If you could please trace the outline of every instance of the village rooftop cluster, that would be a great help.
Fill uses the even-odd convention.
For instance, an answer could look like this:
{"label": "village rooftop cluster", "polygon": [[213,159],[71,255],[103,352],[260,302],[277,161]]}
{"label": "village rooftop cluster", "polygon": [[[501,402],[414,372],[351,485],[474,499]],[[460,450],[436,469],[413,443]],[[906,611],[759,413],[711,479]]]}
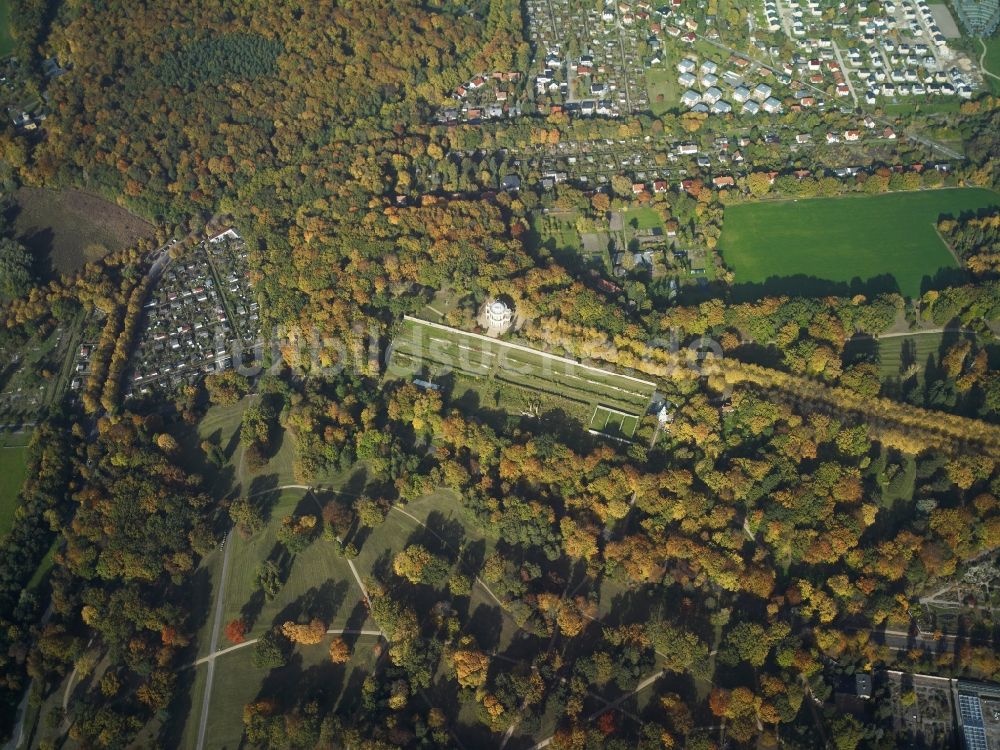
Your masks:
{"label": "village rooftop cluster", "polygon": [[[831,7],[812,0],[804,7],[796,0],[764,0],[770,31],[782,30],[797,43],[799,50],[792,62],[799,73],[811,76],[822,66],[827,67],[836,78],[836,96],[870,104],[912,96],[956,96],[970,98],[981,83],[981,76],[972,60],[949,47],[947,39],[959,37],[959,30],[948,9],[942,5],[931,6],[924,0],[889,0],[871,9],[881,8],[879,13],[868,13],[869,6],[864,3],[848,7],[843,1],[832,7],[833,14],[824,12]],[[853,13],[856,21],[853,25],[844,20],[848,13]]]}
{"label": "village rooftop cluster", "polygon": [[259,309],[251,294],[246,271],[246,251],[242,240],[236,232],[230,229],[213,237],[185,255],[169,264],[145,306],[145,325],[140,342],[133,355],[126,396],[149,394],[154,387],[168,389],[195,382],[206,374],[233,366],[233,349],[238,343],[244,347],[253,342],[259,328]]}

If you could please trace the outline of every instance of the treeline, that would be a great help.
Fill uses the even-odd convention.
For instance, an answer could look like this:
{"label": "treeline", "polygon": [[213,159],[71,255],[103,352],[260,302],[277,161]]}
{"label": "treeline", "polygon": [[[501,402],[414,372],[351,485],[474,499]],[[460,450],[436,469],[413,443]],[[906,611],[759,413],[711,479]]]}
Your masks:
{"label": "treeline", "polygon": [[783,396],[791,403],[811,404],[815,407],[823,406],[831,412],[848,416],[857,424],[869,424],[886,444],[912,454],[931,448],[945,449],[956,454],[971,450],[988,455],[1000,450],[1000,427],[956,415],[930,411],[883,398],[874,397],[843,387],[826,385],[810,378],[728,358],[707,357],[699,362],[695,350],[672,351],[621,336],[612,338],[600,332],[566,324],[550,319],[526,326],[522,331],[528,338],[547,347],[579,357],[590,358],[658,377],[688,381],[706,377],[719,393],[734,385],[752,385]]}
{"label": "treeline", "polygon": [[90,369],[82,394],[81,399],[85,412],[91,414],[96,412],[101,402],[101,397],[105,390],[112,359],[120,336],[121,328],[125,315],[125,311],[120,305],[116,305],[105,317],[100,337],[91,354]]}
{"label": "treeline", "polygon": [[[125,310],[120,333],[117,338],[103,380],[103,387],[100,403],[106,411],[113,411],[119,406],[121,381],[135,345],[139,326],[144,320],[144,306],[154,281],[147,273],[131,292]],[[96,359],[99,355],[104,356],[105,353],[100,343],[93,355],[96,363],[105,361]],[[86,393],[90,393],[90,381],[88,378],[88,389]],[[85,400],[85,407],[91,402]],[[109,324],[112,316],[109,316]]]}
{"label": "treeline", "polygon": [[70,435],[70,425],[60,417],[54,417],[37,425],[33,432],[27,451],[26,479],[17,499],[12,530],[0,540],[0,676],[0,699],[3,709],[0,713],[0,735],[11,729],[16,707],[27,685],[25,658],[46,602],[29,585],[70,512],[69,495],[70,455],[77,438]]}
{"label": "treeline", "polygon": [[972,272],[978,275],[994,274],[1000,271],[1000,212],[994,211],[978,216],[941,219],[938,223],[938,230],[946,241]]}

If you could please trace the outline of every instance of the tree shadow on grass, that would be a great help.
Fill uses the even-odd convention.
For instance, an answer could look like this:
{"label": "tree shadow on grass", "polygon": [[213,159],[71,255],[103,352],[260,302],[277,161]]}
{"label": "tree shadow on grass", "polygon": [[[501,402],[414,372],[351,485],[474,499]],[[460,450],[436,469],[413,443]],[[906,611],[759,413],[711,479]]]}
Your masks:
{"label": "tree shadow on grass", "polygon": [[347,498],[350,498],[346,501],[350,503],[356,498],[364,494],[369,479],[367,470],[363,467],[359,467],[350,474],[339,493]]}
{"label": "tree shadow on grass", "polygon": [[241,618],[245,624],[248,631],[252,629],[261,613],[265,602],[265,596],[264,591],[258,588],[253,591],[248,601],[241,607]]}
{"label": "tree shadow on grass", "polygon": [[449,560],[453,561],[465,537],[465,527],[458,521],[447,517],[440,511],[433,511],[427,517],[423,526],[417,526],[411,534],[407,541],[407,545],[416,543],[444,554]]}
{"label": "tree shadow on grass", "polygon": [[969,282],[970,274],[963,268],[941,268],[933,276],[925,275],[922,279],[920,288],[922,295],[930,290],[939,290],[948,287],[959,286]]}
{"label": "tree shadow on grass", "polygon": [[569,414],[561,408],[555,408],[542,413],[538,419],[538,423],[541,432],[552,434],[561,442],[578,452],[586,453],[591,451],[595,443],[594,437],[588,433],[578,418]]}
{"label": "tree shadow on grass", "polygon": [[372,564],[370,572],[371,576],[376,579],[382,581],[389,579],[391,571],[392,561],[393,556],[391,549],[385,549]]}
{"label": "tree shadow on grass", "polygon": [[845,344],[843,358],[845,365],[851,365],[866,362],[879,363],[879,347],[878,340],[867,334],[857,333],[848,340]]}
{"label": "tree shadow on grass", "polygon": [[[345,622],[344,626],[344,630],[351,631],[359,631],[363,629],[369,617],[369,613],[363,598],[358,600]],[[346,633],[341,636],[346,643],[353,648],[354,646],[361,637],[355,633]]]}
{"label": "tree shadow on grass", "polygon": [[289,620],[300,622],[307,621],[317,618],[326,623],[331,623],[346,599],[349,584],[345,581],[328,580],[319,586],[311,588],[295,601],[284,608],[276,617],[274,621],[275,625],[281,624]]}
{"label": "tree shadow on grass", "polygon": [[55,278],[57,275],[52,257],[55,237],[53,230],[49,228],[39,228],[33,227],[16,239],[32,254],[32,271],[40,279],[47,280]]}
{"label": "tree shadow on grass", "polygon": [[474,578],[482,567],[486,554],[486,544],[485,540],[479,539],[470,542],[463,548],[460,561],[462,572]]}
{"label": "tree shadow on grass", "polygon": [[177,670],[173,698],[167,709],[169,720],[163,722],[157,736],[156,746],[163,747],[181,747],[183,731],[192,712],[194,684],[198,669],[187,669]]}
{"label": "tree shadow on grass", "polygon": [[786,296],[793,297],[824,297],[828,296],[851,297],[860,294],[869,298],[888,293],[902,293],[895,277],[890,274],[884,274],[872,277],[867,280],[856,277],[849,282],[834,281],[803,274],[796,274],[787,276],[772,276],[763,282],[745,282],[732,285],[731,300],[736,303],[753,301],[768,297]]}
{"label": "tree shadow on grass", "polygon": [[469,618],[465,629],[474,636],[480,648],[486,650],[494,649],[499,645],[499,641],[502,630],[503,614],[499,606],[479,604]]}
{"label": "tree shadow on grass", "polygon": [[265,475],[256,477],[251,481],[247,497],[251,503],[258,508],[265,524],[270,520],[272,511],[278,500],[278,475]]}

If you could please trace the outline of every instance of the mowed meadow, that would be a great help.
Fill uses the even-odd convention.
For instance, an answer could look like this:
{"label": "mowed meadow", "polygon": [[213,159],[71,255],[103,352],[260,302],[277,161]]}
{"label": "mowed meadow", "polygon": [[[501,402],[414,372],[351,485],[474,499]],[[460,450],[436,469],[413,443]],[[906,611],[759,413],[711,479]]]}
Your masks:
{"label": "mowed meadow", "polygon": [[924,277],[932,277],[943,269],[954,269],[959,265],[935,229],[939,217],[1000,206],[1000,195],[987,189],[965,188],[876,195],[852,195],[843,197],[751,203],[727,207],[719,247],[726,265],[734,272],[736,284],[776,284],[778,291],[788,291],[775,281],[782,278],[803,277],[824,282],[847,284],[858,278],[863,283],[881,277],[892,276],[901,294],[918,297]]}

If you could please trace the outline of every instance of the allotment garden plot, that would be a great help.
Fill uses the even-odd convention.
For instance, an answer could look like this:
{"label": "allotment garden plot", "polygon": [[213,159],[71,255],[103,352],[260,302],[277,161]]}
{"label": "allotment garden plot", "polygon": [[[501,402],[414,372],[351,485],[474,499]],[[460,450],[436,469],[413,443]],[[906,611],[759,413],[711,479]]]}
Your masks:
{"label": "allotment garden plot", "polygon": [[590,429],[601,433],[631,437],[635,432],[638,426],[639,419],[634,415],[604,406],[600,405],[596,407],[590,423]]}
{"label": "allotment garden plot", "polygon": [[631,434],[647,409],[655,389],[654,383],[627,375],[582,364],[568,358],[560,357],[526,347],[407,317],[394,343],[390,375],[433,380],[448,375],[531,391],[542,401],[548,397],[573,402],[590,422],[591,429],[602,431],[605,424],[613,434]]}

